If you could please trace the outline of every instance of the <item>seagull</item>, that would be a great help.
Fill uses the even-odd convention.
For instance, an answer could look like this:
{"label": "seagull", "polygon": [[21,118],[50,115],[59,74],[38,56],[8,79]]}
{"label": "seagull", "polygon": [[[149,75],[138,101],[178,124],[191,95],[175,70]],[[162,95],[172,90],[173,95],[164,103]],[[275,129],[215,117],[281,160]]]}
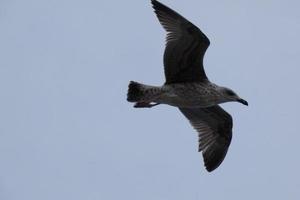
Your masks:
{"label": "seagull", "polygon": [[232,90],[226,87],[218,86],[217,84],[210,82],[204,70],[203,63],[204,55],[210,43],[209,39],[201,30],[175,11],[156,0],[151,0],[154,11],[160,23],[167,32],[166,39],[166,45],[164,55],[164,61],[165,83],[161,86],[152,86],[140,83],[131,80],[128,87],[127,101],[134,103],[134,107],[139,108],[149,108],[161,104],[165,104],[179,108],[179,109],[198,133],[199,142],[198,151],[202,152],[205,168],[209,173],[219,167],[226,155],[231,141],[233,122],[231,115],[218,105],[226,102],[238,102],[248,106],[248,102],[240,97]]}

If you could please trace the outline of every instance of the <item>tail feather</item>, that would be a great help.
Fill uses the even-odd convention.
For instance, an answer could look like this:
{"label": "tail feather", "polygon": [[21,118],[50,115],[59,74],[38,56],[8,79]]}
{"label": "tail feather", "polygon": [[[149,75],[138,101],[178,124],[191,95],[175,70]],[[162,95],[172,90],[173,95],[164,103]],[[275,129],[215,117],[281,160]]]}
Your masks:
{"label": "tail feather", "polygon": [[127,101],[132,102],[137,102],[141,100],[144,95],[144,91],[142,89],[142,85],[139,83],[132,81],[131,80],[128,87],[127,100]]}

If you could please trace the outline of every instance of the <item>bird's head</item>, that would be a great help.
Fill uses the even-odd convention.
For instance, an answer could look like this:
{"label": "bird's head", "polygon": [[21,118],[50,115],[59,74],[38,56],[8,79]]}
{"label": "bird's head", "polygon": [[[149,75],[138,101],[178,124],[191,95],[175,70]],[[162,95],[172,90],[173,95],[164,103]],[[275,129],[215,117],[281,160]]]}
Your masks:
{"label": "bird's head", "polygon": [[222,94],[224,98],[228,101],[235,101],[243,104],[247,106],[248,106],[248,102],[245,100],[241,98],[232,90],[228,88],[223,87],[222,90]]}

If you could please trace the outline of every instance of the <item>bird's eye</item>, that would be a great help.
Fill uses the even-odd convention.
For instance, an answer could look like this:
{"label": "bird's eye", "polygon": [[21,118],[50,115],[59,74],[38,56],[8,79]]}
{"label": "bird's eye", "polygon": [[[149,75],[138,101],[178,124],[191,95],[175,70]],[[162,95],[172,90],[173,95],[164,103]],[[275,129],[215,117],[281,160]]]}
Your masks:
{"label": "bird's eye", "polygon": [[235,96],[235,93],[233,91],[229,90],[227,90],[226,93],[230,96]]}

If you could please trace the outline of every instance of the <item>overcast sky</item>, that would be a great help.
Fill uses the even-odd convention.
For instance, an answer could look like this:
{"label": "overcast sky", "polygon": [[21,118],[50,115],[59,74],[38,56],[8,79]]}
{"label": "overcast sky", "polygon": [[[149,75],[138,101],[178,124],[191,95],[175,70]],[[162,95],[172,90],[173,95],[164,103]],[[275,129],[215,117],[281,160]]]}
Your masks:
{"label": "overcast sky", "polygon": [[226,158],[220,167],[211,173],[205,171],[201,154],[197,152],[197,134],[177,108],[163,105],[150,109],[135,109],[126,100],[127,84],[131,80],[160,86],[164,81],[162,58],[164,48],[165,34],[152,10],[149,0],[112,1],[96,0],[0,0],[0,8],[0,196],[0,200],[114,200],[118,199],[143,200],[180,200],[223,199],[242,200],[265,199],[280,200],[284,199],[295,200],[300,199],[300,147],[299,116],[300,89],[299,68],[300,2],[296,0],[254,0],[250,1],[224,0],[161,0],[166,4],[180,13],[199,27],[210,38],[211,44],[205,58],[205,69],[211,81],[231,88],[249,102],[249,108],[235,102],[222,105],[234,118],[233,139]]}

